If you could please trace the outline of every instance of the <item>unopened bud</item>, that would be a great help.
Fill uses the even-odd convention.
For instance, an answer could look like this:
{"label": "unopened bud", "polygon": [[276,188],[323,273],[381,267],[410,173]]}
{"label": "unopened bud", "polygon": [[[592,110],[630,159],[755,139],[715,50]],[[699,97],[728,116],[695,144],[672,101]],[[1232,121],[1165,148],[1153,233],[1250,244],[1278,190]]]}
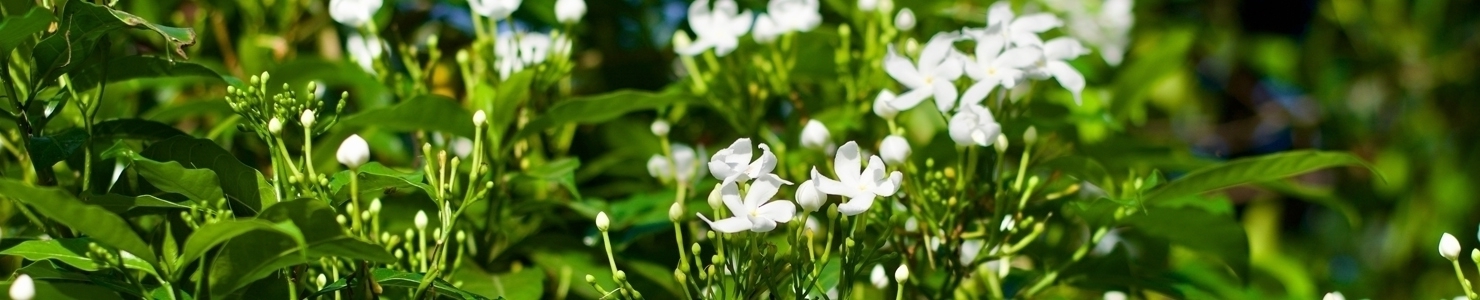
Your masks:
{"label": "unopened bud", "polygon": [[670,206],[669,213],[669,217],[671,222],[677,222],[681,221],[684,213],[684,209],[681,202],[675,202]]}
{"label": "unopened bud", "polygon": [[598,213],[595,220],[598,230],[605,232],[609,230],[610,222],[609,218],[604,211]]}
{"label": "unopened bud", "polygon": [[280,119],[276,117],[274,117],[269,120],[268,124],[268,128],[269,132],[273,134],[277,134],[281,132],[282,128],[282,123]]}
{"label": "unopened bud", "polygon": [[671,129],[671,125],[667,122],[660,119],[655,121],[650,125],[650,129],[652,133],[658,136],[667,136]]}
{"label": "unopened bud", "polygon": [[907,280],[909,276],[909,271],[906,264],[902,264],[894,271],[894,279],[901,284]]}

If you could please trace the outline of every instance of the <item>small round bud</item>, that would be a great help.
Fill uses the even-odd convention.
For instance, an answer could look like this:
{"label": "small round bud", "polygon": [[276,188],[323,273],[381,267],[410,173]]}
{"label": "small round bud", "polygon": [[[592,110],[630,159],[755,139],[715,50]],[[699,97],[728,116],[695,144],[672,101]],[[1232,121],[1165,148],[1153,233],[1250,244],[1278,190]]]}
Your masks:
{"label": "small round bud", "polygon": [[1038,137],[1038,132],[1035,126],[1030,126],[1024,133],[1024,140],[1027,145],[1034,145]]}
{"label": "small round bud", "polygon": [[428,224],[428,217],[424,210],[419,210],[415,216],[413,222],[414,220],[414,225],[417,231],[424,231]]}
{"label": "small round bud", "polygon": [[32,300],[35,296],[35,288],[33,279],[28,274],[20,274],[12,283],[8,294],[11,299],[24,300]]}
{"label": "small round bud", "polygon": [[831,145],[831,137],[830,132],[824,124],[816,119],[812,119],[807,122],[801,133],[801,145],[805,148],[816,150],[824,150]]}
{"label": "small round bud", "polygon": [[707,202],[711,208],[718,208],[723,205],[722,196],[722,191],[721,184],[717,183],[707,198]]}
{"label": "small round bud", "polygon": [[1462,247],[1457,239],[1452,235],[1448,233],[1444,233],[1441,237],[1441,240],[1439,246],[1439,251],[1444,258],[1451,260],[1456,260],[1462,251]]}
{"label": "small round bud", "polygon": [[326,275],[321,273],[316,278],[316,284],[320,287],[326,286],[328,282],[327,279]]}
{"label": "small round bud", "polygon": [[281,132],[283,124],[279,118],[274,117],[269,120],[267,127],[270,133],[277,134]]}
{"label": "small round bud", "polygon": [[999,134],[997,137],[997,141],[994,145],[999,153],[1002,153],[1006,151],[1009,145],[1008,138],[1004,135]]}
{"label": "small round bud", "polygon": [[664,136],[668,135],[671,129],[671,125],[666,121],[660,119],[655,121],[650,125],[650,129],[652,133],[658,136]]}
{"label": "small round bud", "polygon": [[888,287],[890,282],[888,277],[887,272],[883,265],[879,264],[872,268],[870,275],[870,281],[875,287],[880,289],[884,289]]}
{"label": "small round bud", "polygon": [[908,141],[897,135],[888,135],[881,143],[880,148],[881,156],[886,164],[893,165],[897,165],[906,161],[911,152],[911,148]]}
{"label": "small round bud", "polygon": [[879,117],[887,119],[892,119],[897,116],[900,111],[889,103],[898,96],[892,90],[886,89],[877,95],[873,105],[873,112]]}
{"label": "small round bud", "polygon": [[381,199],[379,198],[374,198],[369,205],[368,210],[369,211],[373,214],[377,213],[381,211],[382,207]]}
{"label": "small round bud", "polygon": [[906,264],[902,264],[894,271],[894,279],[898,282],[902,283],[908,280],[909,275],[909,271]]}
{"label": "small round bud", "polygon": [[343,215],[336,215],[336,217],[335,219],[338,224],[343,225],[347,224],[347,220],[345,216]]}
{"label": "small round bud", "polygon": [[894,24],[895,28],[901,31],[908,31],[913,29],[916,24],[916,17],[910,8],[903,8],[895,15]]}
{"label": "small round bud", "polygon": [[626,273],[622,270],[618,270],[614,275],[614,279],[619,282],[625,282],[627,279]]}
{"label": "small round bud", "polygon": [[587,274],[585,277],[586,282],[589,284],[593,284],[596,282],[596,278],[592,275],[591,274]]}
{"label": "small round bud", "polygon": [[609,230],[610,220],[603,210],[603,212],[599,212],[595,219],[596,227],[597,225],[598,230],[605,232]]}
{"label": "small round bud", "polygon": [[304,110],[300,118],[301,124],[306,127],[311,127],[315,121],[316,117],[314,111],[310,109]]}
{"label": "small round bud", "polygon": [[370,156],[367,142],[356,134],[350,136],[343,141],[336,154],[338,161],[352,169],[356,169],[360,166],[368,162]]}
{"label": "small round bud", "polygon": [[681,202],[675,202],[670,206],[669,213],[669,217],[670,221],[675,222],[681,222],[684,212],[683,206]]}
{"label": "small round bud", "polygon": [[473,122],[475,126],[484,126],[487,117],[485,111],[479,110],[474,113],[473,118]]}

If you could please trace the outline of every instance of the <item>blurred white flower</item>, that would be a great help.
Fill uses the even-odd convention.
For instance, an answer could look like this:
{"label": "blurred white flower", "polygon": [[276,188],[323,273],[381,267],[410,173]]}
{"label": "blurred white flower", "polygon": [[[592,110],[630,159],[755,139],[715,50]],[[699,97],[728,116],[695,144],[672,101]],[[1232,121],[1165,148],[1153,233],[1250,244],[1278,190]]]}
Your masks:
{"label": "blurred white flower", "polygon": [[494,20],[501,20],[510,16],[521,4],[522,0],[467,0],[471,10],[476,13]]}
{"label": "blurred white flower", "polygon": [[819,11],[820,7],[820,0],[771,0],[768,4],[767,9],[773,20],[783,32],[808,32],[820,25],[822,18]]}
{"label": "blurred white flower", "polygon": [[340,163],[345,165],[351,169],[356,169],[367,162],[370,155],[367,142],[362,138],[356,134],[352,134],[342,142],[336,153],[336,157]]}
{"label": "blurred white flower", "polygon": [[654,121],[650,126],[651,132],[657,136],[665,136],[669,133],[671,129],[671,125],[666,121],[660,119]]}
{"label": "blurred white flower", "polygon": [[833,146],[830,133],[827,127],[821,122],[815,119],[810,119],[801,131],[800,143],[804,148],[816,150],[825,150]]}
{"label": "blurred white flower", "polygon": [[1029,73],[1039,78],[1053,77],[1065,88],[1073,94],[1076,104],[1082,103],[1081,94],[1086,85],[1084,77],[1071,65],[1066,62],[1089,52],[1077,40],[1067,37],[1060,37],[1049,41],[1043,45],[1043,55],[1037,70]]}
{"label": "blurred white flower", "polygon": [[1011,216],[1005,216],[1002,220],[999,227],[999,231],[1008,232],[1016,227],[1016,221],[1015,217]]}
{"label": "blurred white flower", "polygon": [[936,35],[928,42],[920,55],[918,63],[913,63],[907,58],[897,53],[893,46],[889,49],[884,62],[886,71],[893,78],[910,89],[889,102],[894,108],[902,111],[912,108],[928,98],[934,98],[939,109],[943,112],[948,111],[955,106],[958,92],[953,82],[962,75],[962,63],[952,47],[957,37],[953,34],[942,33]]}
{"label": "blurred white flower", "polygon": [[331,0],[329,4],[330,17],[337,22],[346,26],[358,28],[368,23],[372,20],[375,13],[382,7],[382,0]]}
{"label": "blurred white flower", "polygon": [[1001,36],[1005,40],[1014,45],[1025,46],[1041,46],[1042,41],[1038,34],[1062,25],[1062,21],[1051,14],[1045,13],[1038,13],[1021,16],[1017,16],[1012,12],[1010,1],[998,1],[989,7],[987,18],[987,31]]}
{"label": "blurred white flower", "polygon": [[1441,240],[1439,246],[1439,251],[1444,258],[1451,260],[1455,260],[1459,257],[1462,247],[1457,239],[1452,235],[1448,233],[1444,233],[1441,237]]}
{"label": "blurred white flower", "polygon": [[883,289],[887,288],[891,282],[885,269],[882,264],[878,264],[872,269],[870,277],[870,281],[876,288]]}
{"label": "blurred white flower", "polygon": [[985,245],[985,240],[981,239],[967,239],[962,241],[959,257],[959,262],[963,265],[970,265],[981,252]]}
{"label": "blurred white flower", "polygon": [[1103,294],[1102,298],[1105,300],[1128,300],[1128,295],[1123,292],[1119,291],[1108,291]]}
{"label": "blurred white flower", "polygon": [[351,33],[346,39],[346,48],[351,60],[362,68],[366,72],[372,74],[377,74],[374,68],[375,61],[381,57],[384,51],[381,38],[375,37],[367,38],[357,33]]}
{"label": "blurred white flower", "polygon": [[555,12],[557,20],[561,23],[570,24],[579,22],[587,11],[587,6],[584,0],[557,0],[555,3]]}
{"label": "blurred white flower", "polygon": [[819,182],[814,179],[809,179],[799,184],[795,195],[797,203],[802,207],[805,212],[819,211],[826,201],[827,194],[821,192],[818,188]]}
{"label": "blurred white flower", "polygon": [[1345,298],[1343,294],[1338,291],[1339,292],[1331,292],[1327,293],[1323,296],[1323,300],[1345,300]]}
{"label": "blurred white flower", "polygon": [[777,24],[776,20],[770,15],[762,13],[758,15],[756,19],[751,33],[755,42],[765,44],[773,42],[776,38],[785,33],[785,31],[781,26]]}
{"label": "blurred white flower", "polygon": [[551,55],[568,55],[571,48],[571,41],[565,37],[553,38],[545,33],[533,32],[525,32],[512,34],[500,35],[494,44],[494,63],[501,78],[505,78],[526,68],[546,62]]}
{"label": "blurred white flower", "polygon": [[670,150],[673,156],[672,161],[674,165],[670,165],[670,160],[666,157],[656,154],[652,156],[648,162],[648,171],[653,177],[665,180],[676,180],[683,185],[694,182],[694,180],[703,174],[707,168],[703,167],[701,154],[686,144],[677,143],[673,143]]}
{"label": "blurred white flower", "polygon": [[449,148],[451,148],[452,152],[456,157],[467,158],[472,152],[474,144],[472,140],[465,137],[455,137],[450,143]]}
{"label": "blurred white flower", "polygon": [[871,12],[877,10],[879,5],[880,0],[858,0],[857,4],[860,11]]}
{"label": "blurred white flower", "polygon": [[750,138],[743,138],[735,141],[728,147],[719,151],[710,158],[708,165],[710,173],[714,175],[716,179],[722,180],[722,185],[737,181],[743,182],[748,180],[762,177],[762,175],[771,174],[777,163],[777,159],[766,144],[760,144],[759,148],[763,150],[761,156],[752,161],[753,154]]}
{"label": "blurred white flower", "polygon": [[887,119],[892,119],[899,113],[899,109],[897,109],[890,103],[898,96],[891,90],[886,88],[877,95],[873,105],[873,112],[879,117]]}
{"label": "blurred white flower", "polygon": [[905,162],[912,150],[908,141],[904,138],[897,135],[890,135],[881,140],[880,153],[883,159],[886,164],[900,164]]}
{"label": "blurred white flower", "polygon": [[997,86],[1012,88],[1020,78],[1026,75],[1024,69],[1032,66],[1039,61],[1043,52],[1035,47],[1020,47],[1006,48],[1008,42],[1001,35],[987,33],[976,35],[975,59],[967,61],[965,69],[965,74],[977,81],[968,88],[960,99],[960,105],[977,104],[987,97]]}
{"label": "blurred white flower", "polygon": [[712,48],[717,56],[725,56],[738,46],[738,38],[749,31],[753,21],[752,12],[748,10],[740,11],[737,4],[732,0],[715,0],[711,10],[709,1],[694,1],[689,8],[688,15],[688,21],[691,29],[698,36],[689,46],[676,50],[680,54],[686,56],[694,56]]}
{"label": "blurred white flower", "polygon": [[[1059,1],[1045,1],[1050,7],[1068,13],[1066,29],[1068,34],[1097,49],[1104,61],[1111,66],[1118,66],[1123,60],[1125,52],[1130,40],[1130,31],[1134,25],[1133,0],[1063,0]],[[1096,6],[1100,9],[1096,12],[1089,11],[1088,8]],[[1093,2],[1100,2],[1097,6]]]}
{"label": "blurred white flower", "polygon": [[35,296],[35,288],[33,279],[28,274],[20,274],[11,284],[8,295],[11,299],[22,300],[32,300]]}
{"label": "blurred white flower", "polygon": [[850,199],[839,206],[838,211],[844,215],[849,216],[860,214],[872,206],[875,197],[885,197],[892,196],[897,190],[902,179],[902,175],[898,170],[886,175],[885,165],[878,155],[871,156],[866,169],[861,166],[862,160],[860,151],[856,142],[850,141],[838,149],[835,158],[834,172],[839,180],[834,180],[821,175],[814,166],[812,170],[812,177],[819,182],[818,189],[826,194],[842,196]]}
{"label": "blurred white flower", "polygon": [[731,212],[733,217],[715,221],[711,221],[701,213],[696,214],[714,230],[723,233],[733,233],[748,230],[755,232],[768,232],[776,228],[778,223],[788,223],[795,214],[796,206],[790,201],[785,200],[769,201],[779,191],[779,187],[784,184],[791,184],[772,174],[767,174],[756,180],[749,186],[743,199],[736,182],[728,182],[721,187],[721,197],[725,205]]}
{"label": "blurred white flower", "polygon": [[902,8],[896,15],[894,19],[894,27],[900,31],[910,31],[916,26],[916,17],[910,8]]}
{"label": "blurred white flower", "polygon": [[1001,133],[1001,126],[995,120],[990,111],[978,104],[971,104],[964,107],[951,118],[948,125],[949,135],[958,146],[965,146],[976,145],[984,147],[991,146]]}
{"label": "blurred white flower", "polygon": [[807,216],[804,222],[804,229],[809,231],[816,232],[821,232],[822,228],[821,223],[816,217],[812,216]]}

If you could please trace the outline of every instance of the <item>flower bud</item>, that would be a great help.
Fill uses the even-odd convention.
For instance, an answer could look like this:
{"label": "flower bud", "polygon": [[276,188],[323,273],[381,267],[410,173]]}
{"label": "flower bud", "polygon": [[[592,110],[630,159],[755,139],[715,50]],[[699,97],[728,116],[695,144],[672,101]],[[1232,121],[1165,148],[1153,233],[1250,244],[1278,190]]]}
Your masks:
{"label": "flower bud", "polygon": [[382,207],[381,200],[378,198],[374,198],[369,205],[368,209],[372,214],[380,212]]}
{"label": "flower bud", "polygon": [[623,270],[619,270],[614,273],[614,279],[618,282],[625,282],[627,279],[626,273]]}
{"label": "flower bud", "polygon": [[1452,261],[1457,259],[1458,256],[1462,250],[1462,247],[1454,236],[1448,233],[1443,233],[1439,246],[1439,251],[1443,257]]}
{"label": "flower bud", "polygon": [[718,208],[723,206],[722,195],[722,189],[719,183],[717,183],[707,198],[708,205],[712,208]]}
{"label": "flower bud", "polygon": [[[1124,300],[1128,299],[1128,295],[1123,292],[1119,291],[1108,291],[1103,294],[1102,298],[1105,300]],[[1327,294],[1326,298],[1322,300],[1329,300],[1330,294]]]}
{"label": "flower bud", "polygon": [[660,119],[656,120],[651,124],[650,129],[652,133],[658,136],[665,136],[669,133],[671,128],[669,123]]}
{"label": "flower bud", "polygon": [[338,150],[336,155],[339,162],[352,169],[356,169],[367,162],[369,158],[369,151],[367,142],[356,134],[350,136],[343,141]]}
{"label": "flower bud", "polygon": [[999,134],[997,137],[997,141],[994,145],[999,153],[1005,152],[1009,145],[1006,135]]}
{"label": "flower bud", "polygon": [[579,22],[587,10],[586,3],[582,0],[557,0],[555,3],[555,12],[557,20],[561,23],[568,24]]}
{"label": "flower bud", "polygon": [[595,221],[597,227],[600,231],[605,232],[609,230],[610,222],[609,218],[604,211],[597,214]]}
{"label": "flower bud", "polygon": [[894,22],[895,28],[901,31],[908,31],[913,29],[916,24],[915,16],[911,9],[907,8],[902,8],[895,17]]}
{"label": "flower bud", "polygon": [[872,270],[870,276],[870,282],[876,287],[880,289],[886,289],[889,285],[890,282],[888,276],[884,267],[882,264],[877,264]]}
{"label": "flower bud", "polygon": [[473,122],[475,126],[483,126],[486,121],[486,114],[484,110],[479,110],[474,113],[473,118]]}
{"label": "flower bud", "polygon": [[911,153],[911,149],[908,141],[897,135],[889,135],[881,143],[880,147],[881,157],[886,164],[895,165],[905,162],[908,157]]}
{"label": "flower bud", "polygon": [[272,117],[269,121],[267,126],[270,133],[277,134],[281,132],[282,128],[282,123],[280,119],[276,117]]}
{"label": "flower bud", "polygon": [[[814,180],[810,179],[799,184],[796,193],[796,202],[803,208],[804,212],[809,212],[818,211],[822,206],[825,201],[827,195],[823,193],[817,188],[820,183]],[[816,172],[814,167],[814,173]]]}
{"label": "flower bud", "polygon": [[382,0],[331,0],[329,4],[329,10],[331,18],[337,22],[346,26],[353,27],[361,27],[373,20],[374,15],[382,6]]}
{"label": "flower bud", "polygon": [[428,217],[424,210],[419,210],[414,218],[414,225],[417,231],[424,231],[428,224]]}
{"label": "flower bud", "polygon": [[898,282],[902,283],[908,279],[909,275],[909,271],[906,264],[902,264],[894,271],[894,279]]}
{"label": "flower bud", "polygon": [[306,127],[311,127],[314,122],[316,118],[313,110],[309,109],[304,111],[301,116],[300,119],[301,124]]}
{"label": "flower bud", "polygon": [[669,219],[673,222],[677,222],[681,221],[684,213],[684,209],[681,202],[674,202],[670,207],[669,212]]}
{"label": "flower bud", "polygon": [[801,145],[805,148],[817,150],[824,150],[831,144],[831,140],[830,132],[824,124],[813,118],[807,122],[801,133]]}
{"label": "flower bud", "polygon": [[[1323,295],[1323,300],[1346,300],[1343,294],[1339,292],[1331,292]],[[1119,299],[1127,299],[1123,293]],[[1107,293],[1105,299],[1112,299],[1109,297],[1109,293]]]}
{"label": "flower bud", "polygon": [[1480,249],[1472,249],[1471,256],[1472,261],[1479,263],[1480,263]]}
{"label": "flower bud", "polygon": [[596,280],[596,279],[593,275],[589,274],[588,273],[585,277],[586,282],[587,282],[590,284],[594,284]]}
{"label": "flower bud", "polygon": [[1030,126],[1024,133],[1023,139],[1027,145],[1033,145],[1036,141],[1038,137],[1038,133],[1035,126]]}
{"label": "flower bud", "polygon": [[873,104],[873,112],[879,117],[887,119],[892,119],[897,116],[900,111],[889,103],[898,96],[891,90],[885,89],[877,95]]}
{"label": "flower bud", "polygon": [[858,0],[858,10],[865,12],[871,12],[877,10],[879,4],[879,0]]}
{"label": "flower bud", "polygon": [[35,288],[33,280],[28,274],[20,274],[12,283],[9,292],[9,296],[11,299],[24,300],[30,300],[35,297]]}

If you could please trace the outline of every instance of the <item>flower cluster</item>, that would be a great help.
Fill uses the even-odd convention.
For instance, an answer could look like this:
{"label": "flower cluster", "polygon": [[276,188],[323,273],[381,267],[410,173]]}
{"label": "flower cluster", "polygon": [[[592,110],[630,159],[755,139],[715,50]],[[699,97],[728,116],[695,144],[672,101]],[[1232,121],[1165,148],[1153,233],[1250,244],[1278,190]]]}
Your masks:
{"label": "flower cluster", "polygon": [[572,41],[562,35],[553,35],[537,32],[524,32],[515,34],[500,35],[494,44],[495,63],[499,75],[504,78],[530,67],[538,65],[547,61],[553,56],[564,56],[570,54],[572,50]]}
{"label": "flower cluster", "polygon": [[741,11],[734,0],[715,0],[711,6],[710,1],[694,1],[688,11],[688,20],[690,27],[697,36],[692,42],[675,51],[682,55],[691,56],[701,54],[712,48],[716,56],[725,56],[738,47],[740,37],[750,32],[757,43],[770,43],[780,36],[795,32],[808,32],[821,25],[820,0],[775,0],[768,3],[767,12],[757,15],[748,10]]}

